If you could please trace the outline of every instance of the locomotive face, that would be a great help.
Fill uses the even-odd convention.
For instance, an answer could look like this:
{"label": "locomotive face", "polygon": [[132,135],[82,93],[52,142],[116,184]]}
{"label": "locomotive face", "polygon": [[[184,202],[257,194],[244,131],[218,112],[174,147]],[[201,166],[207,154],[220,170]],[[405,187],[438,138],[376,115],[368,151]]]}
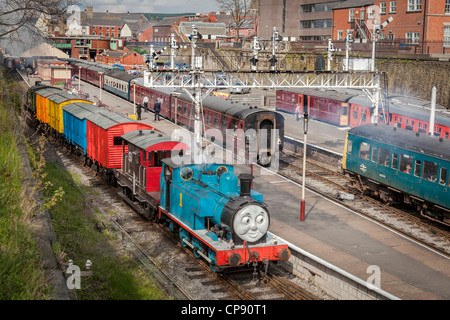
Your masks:
{"label": "locomotive face", "polygon": [[242,240],[250,242],[254,242],[259,240],[267,233],[269,226],[269,217],[268,213],[265,209],[260,206],[256,205],[248,205],[237,212],[235,216],[233,226],[236,233]]}

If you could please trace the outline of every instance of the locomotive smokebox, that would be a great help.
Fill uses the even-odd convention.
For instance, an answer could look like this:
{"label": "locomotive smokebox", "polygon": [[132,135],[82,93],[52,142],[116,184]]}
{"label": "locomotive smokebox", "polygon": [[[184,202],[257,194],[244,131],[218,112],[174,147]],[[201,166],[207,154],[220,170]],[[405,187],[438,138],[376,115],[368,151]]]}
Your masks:
{"label": "locomotive smokebox", "polygon": [[251,195],[251,191],[252,181],[254,178],[254,176],[250,174],[246,173],[244,173],[239,175],[240,183],[240,196],[243,197],[250,197]]}

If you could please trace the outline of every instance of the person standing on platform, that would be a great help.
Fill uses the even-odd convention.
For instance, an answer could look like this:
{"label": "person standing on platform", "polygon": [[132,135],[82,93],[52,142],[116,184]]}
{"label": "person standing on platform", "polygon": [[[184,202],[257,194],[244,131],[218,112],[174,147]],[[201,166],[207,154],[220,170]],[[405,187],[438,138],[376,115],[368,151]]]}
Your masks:
{"label": "person standing on platform", "polygon": [[141,111],[143,110],[140,110],[144,107],[140,104],[139,103],[136,107],[137,116],[137,120],[141,120]]}
{"label": "person standing on platform", "polygon": [[157,98],[155,103],[154,106],[155,117],[154,121],[160,121],[159,116],[160,111],[161,109],[161,105],[160,98]]}
{"label": "person standing on platform", "polygon": [[143,100],[144,107],[144,111],[147,113],[149,111],[148,106],[148,96],[145,96]]}
{"label": "person standing on platform", "polygon": [[298,103],[295,110],[296,120],[299,121],[300,119],[300,106]]}

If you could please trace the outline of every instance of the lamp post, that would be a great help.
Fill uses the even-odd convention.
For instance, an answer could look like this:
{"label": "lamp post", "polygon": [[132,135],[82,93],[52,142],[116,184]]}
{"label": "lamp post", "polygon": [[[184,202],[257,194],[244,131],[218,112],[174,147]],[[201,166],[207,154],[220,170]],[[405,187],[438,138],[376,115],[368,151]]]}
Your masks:
{"label": "lamp post", "polygon": [[136,115],[136,81],[132,80],[131,82],[133,85],[133,105],[134,115]]}
{"label": "lamp post", "polygon": [[305,110],[303,119],[304,135],[303,157],[303,169],[302,196],[301,200],[300,217],[300,221],[304,221],[305,219],[305,185],[306,165],[306,158],[307,140],[308,122],[309,120],[307,110],[306,112]]}
{"label": "lamp post", "polygon": [[102,78],[103,72],[99,72],[99,100],[101,103],[102,99]]}

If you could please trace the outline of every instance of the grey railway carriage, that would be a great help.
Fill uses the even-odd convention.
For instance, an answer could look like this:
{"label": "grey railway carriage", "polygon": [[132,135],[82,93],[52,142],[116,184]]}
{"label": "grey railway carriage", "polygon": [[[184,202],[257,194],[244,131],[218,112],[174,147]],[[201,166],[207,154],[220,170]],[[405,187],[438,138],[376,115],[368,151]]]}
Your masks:
{"label": "grey railway carriage", "polygon": [[418,209],[422,215],[443,224],[450,225],[450,141],[441,137],[431,136],[393,127],[383,124],[367,124],[351,129],[348,133],[343,158],[343,172],[351,175],[358,182],[364,184],[363,188],[388,203],[408,203]]}

